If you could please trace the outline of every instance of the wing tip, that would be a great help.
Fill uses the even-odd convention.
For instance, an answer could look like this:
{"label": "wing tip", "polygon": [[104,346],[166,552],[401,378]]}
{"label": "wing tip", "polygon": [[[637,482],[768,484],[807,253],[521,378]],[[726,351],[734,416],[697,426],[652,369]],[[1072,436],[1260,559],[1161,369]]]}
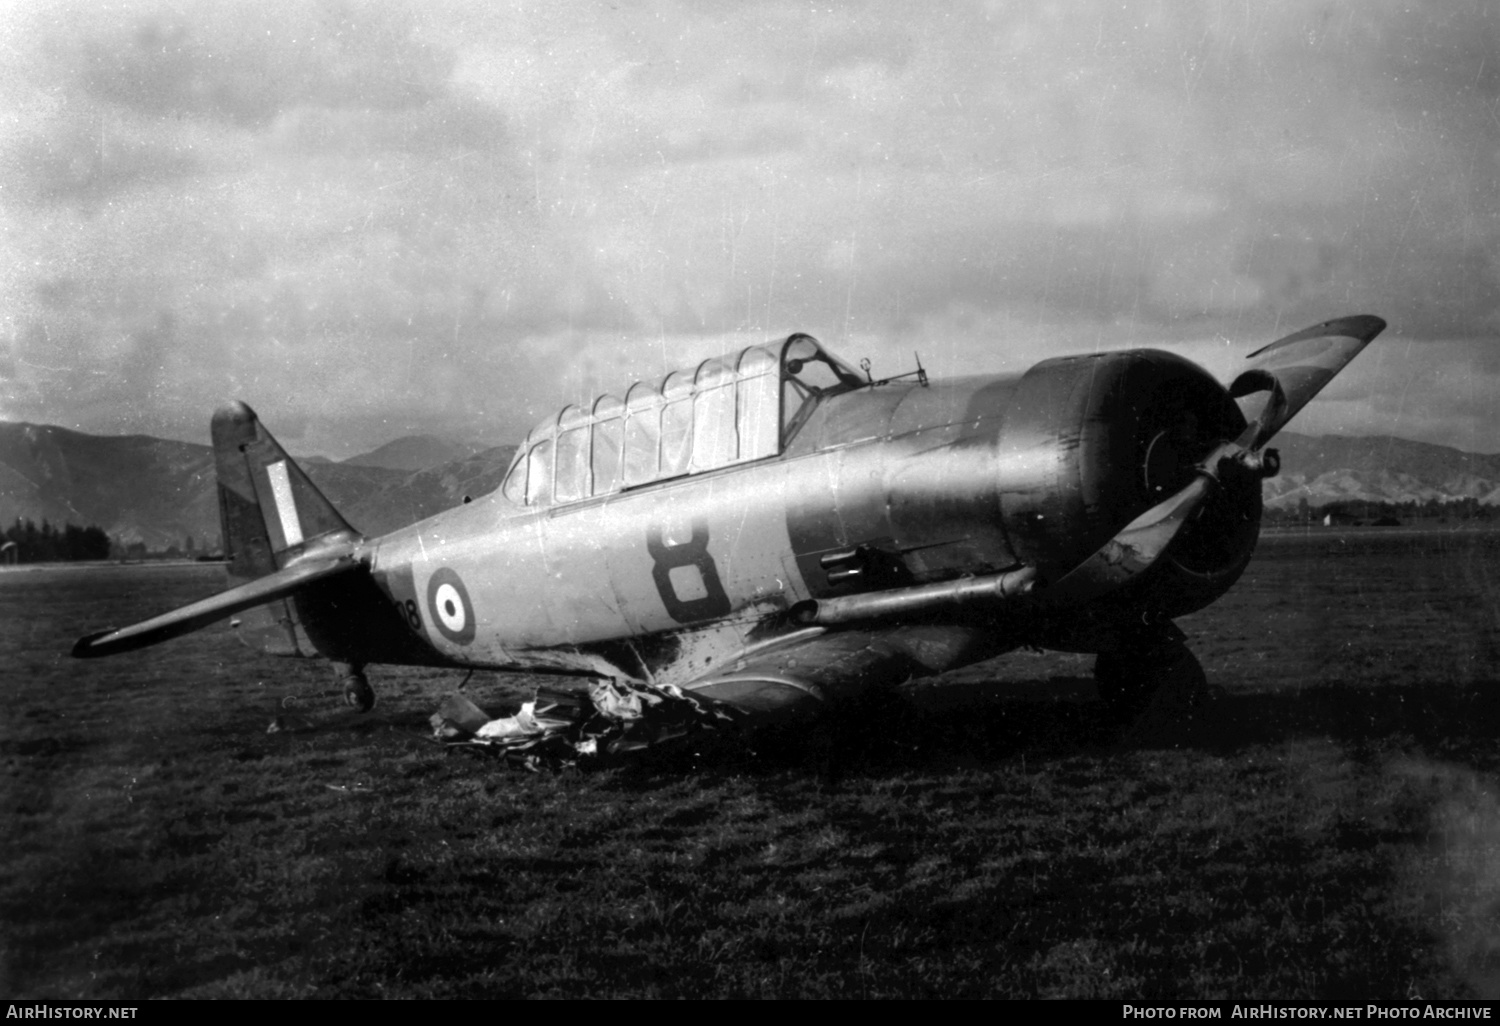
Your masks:
{"label": "wing tip", "polygon": [[96,647],[95,643],[111,634],[115,633],[114,627],[105,630],[86,635],[78,639],[72,647],[70,653],[73,658],[94,658],[109,654],[109,649],[104,646]]}

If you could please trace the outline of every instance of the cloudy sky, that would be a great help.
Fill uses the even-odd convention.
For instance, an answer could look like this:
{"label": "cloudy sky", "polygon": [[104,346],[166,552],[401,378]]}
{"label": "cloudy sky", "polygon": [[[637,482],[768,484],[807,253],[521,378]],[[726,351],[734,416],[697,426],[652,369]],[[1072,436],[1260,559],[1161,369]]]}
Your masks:
{"label": "cloudy sky", "polygon": [[246,399],[293,450],[345,457],[416,430],[505,442],[556,407],[755,341],[806,329],[851,361],[869,355],[878,374],[908,370],[914,349],[934,374],[1022,369],[1044,355],[1141,345],[1175,348],[1224,375],[1246,353],[1281,334],[1340,313],[1380,313],[1392,327],[1294,426],[1308,432],[1393,433],[1485,452],[1500,451],[1500,7],[1485,0],[1304,0],[822,3],[746,2],[211,2],[0,0],[0,418],[206,441],[208,413],[225,397]]}

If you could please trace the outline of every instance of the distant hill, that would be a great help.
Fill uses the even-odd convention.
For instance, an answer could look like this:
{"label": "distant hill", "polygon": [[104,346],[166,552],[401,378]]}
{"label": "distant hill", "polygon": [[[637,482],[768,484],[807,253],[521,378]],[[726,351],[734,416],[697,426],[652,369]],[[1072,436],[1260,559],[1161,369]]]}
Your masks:
{"label": "distant hill", "polygon": [[1500,455],[1472,454],[1448,447],[1387,436],[1352,437],[1344,436],[1309,437],[1284,431],[1271,443],[1282,455],[1282,473],[1264,483],[1267,506],[1279,508],[1294,507],[1304,497],[1311,507],[1344,500],[1400,502],[1472,498],[1489,505],[1500,505]]}
{"label": "distant hill", "polygon": [[[19,517],[59,524],[97,525],[122,543],[143,542],[150,548],[163,549],[191,538],[199,552],[219,548],[219,527],[213,456],[209,446],[139,436],[95,436],[54,426],[0,422],[0,523],[11,524]],[[417,472],[314,460],[301,462],[309,476],[356,528],[370,534],[384,533],[462,503],[464,496],[479,497],[499,486],[515,449],[506,445]]]}
{"label": "distant hill", "polygon": [[[499,446],[453,461],[411,473],[373,468],[349,468],[347,463],[307,469],[308,474],[352,524],[367,533],[378,534],[421,520],[462,503],[466,497],[477,498],[489,494],[500,486],[516,450],[516,446]],[[394,475],[392,482],[377,492],[345,505],[338,501],[324,483],[328,471],[336,468],[356,469]]]}
{"label": "distant hill", "polygon": [[410,471],[421,471],[464,460],[483,450],[482,446],[429,435],[416,435],[398,438],[372,451],[342,461],[347,466],[361,466]]}
{"label": "distant hill", "polygon": [[19,517],[59,524],[97,525],[123,542],[144,541],[151,546],[181,545],[186,537],[195,537],[198,548],[215,545],[219,534],[212,453],[207,446],[163,440],[145,436],[96,436],[45,425],[0,423],[0,523],[11,524]]}
{"label": "distant hill", "polygon": [[[208,446],[140,436],[95,436],[53,426],[0,422],[0,524],[11,524],[19,517],[56,524],[98,525],[120,542],[143,542],[154,550],[182,544],[191,536],[198,551],[217,549],[219,528],[212,453]],[[1294,508],[1304,497],[1312,507],[1343,500],[1400,502],[1470,498],[1500,506],[1500,455],[1482,455],[1391,437],[1310,437],[1284,432],[1272,443],[1282,453],[1282,473],[1264,484],[1267,505],[1273,508]],[[356,528],[370,534],[384,533],[494,491],[500,484],[516,449],[512,445],[471,452],[460,443],[420,436],[403,439],[341,464],[315,458],[302,461],[307,473]],[[460,455],[435,465],[407,467],[456,450]]]}

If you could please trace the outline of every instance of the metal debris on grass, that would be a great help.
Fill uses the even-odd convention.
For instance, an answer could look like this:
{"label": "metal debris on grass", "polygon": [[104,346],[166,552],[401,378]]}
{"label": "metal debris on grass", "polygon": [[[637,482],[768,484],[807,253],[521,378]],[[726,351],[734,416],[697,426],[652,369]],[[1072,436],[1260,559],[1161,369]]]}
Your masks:
{"label": "metal debris on grass", "polygon": [[608,762],[611,758],[712,730],[737,730],[740,714],[732,707],[687,693],[674,686],[615,681],[596,681],[585,695],[542,688],[513,715],[493,719],[465,696],[451,693],[430,720],[436,739],[446,744],[491,750],[511,764],[531,770]]}
{"label": "metal debris on grass", "polygon": [[361,782],[356,782],[351,785],[332,784],[324,783],[323,786],[327,790],[343,794],[349,794],[366,793],[370,790],[369,786]]}

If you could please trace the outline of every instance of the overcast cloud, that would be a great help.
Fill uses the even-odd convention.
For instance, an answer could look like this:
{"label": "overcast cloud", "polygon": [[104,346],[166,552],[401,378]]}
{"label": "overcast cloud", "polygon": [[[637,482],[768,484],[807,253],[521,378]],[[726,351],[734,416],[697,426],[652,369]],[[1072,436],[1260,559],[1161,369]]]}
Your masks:
{"label": "overcast cloud", "polygon": [[1486,0],[1290,2],[731,3],[74,3],[40,1],[0,9],[0,418],[206,440],[208,413],[223,398],[244,398],[293,449],[344,457],[418,430],[507,442],[553,408],[751,342],[806,329],[851,360],[871,356],[878,374],[907,370],[914,349],[935,374],[1023,368],[1044,355],[1137,345],[1172,346],[1223,374],[1252,348],[1306,324],[1349,312],[1380,313],[1392,327],[1294,426],[1301,430],[1391,433],[1483,451],[1500,449],[1500,16]]}

